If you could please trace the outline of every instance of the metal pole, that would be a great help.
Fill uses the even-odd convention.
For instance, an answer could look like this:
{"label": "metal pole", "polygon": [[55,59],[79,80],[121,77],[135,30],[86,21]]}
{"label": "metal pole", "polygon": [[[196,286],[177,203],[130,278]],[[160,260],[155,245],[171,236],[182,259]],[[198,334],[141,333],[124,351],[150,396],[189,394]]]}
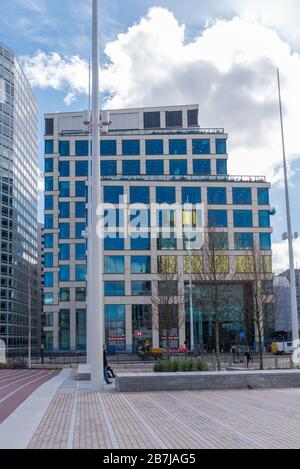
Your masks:
{"label": "metal pole", "polygon": [[92,220],[91,247],[92,261],[91,302],[90,319],[92,327],[91,330],[91,345],[90,349],[91,355],[91,386],[93,390],[100,391],[104,389],[103,356],[103,329],[104,325],[103,304],[102,265],[102,239],[97,234],[97,224],[98,216],[97,211],[101,203],[101,186],[100,163],[100,147],[99,126],[100,122],[99,115],[100,108],[99,103],[99,50],[98,27],[98,0],[93,0],[93,30],[92,91],[92,159],[93,163],[92,178]]}
{"label": "metal pole", "polygon": [[288,179],[287,166],[285,144],[283,121],[282,103],[281,94],[280,73],[278,68],[277,70],[278,87],[279,99],[279,106],[280,114],[281,130],[282,144],[283,158],[284,176],[285,186],[286,208],[287,222],[288,236],[289,256],[290,272],[291,294],[292,330],[292,337],[294,344],[295,348],[299,346],[299,330],[298,319],[297,302],[296,283],[294,263],[293,242],[293,238],[290,205],[289,192]]}
{"label": "metal pole", "polygon": [[[91,333],[92,329],[91,318],[91,307],[92,303],[91,300],[92,294],[91,290],[92,282],[92,254],[91,250],[92,236],[91,237],[92,229],[92,168],[91,145],[91,137],[90,126],[88,129],[89,133],[88,148],[88,163],[89,167],[88,180],[88,229],[87,238],[88,246],[87,257],[88,261],[87,266],[87,313],[86,317],[87,327],[87,355],[86,360],[87,364],[91,364]],[[91,124],[91,62],[89,59],[89,106],[88,104],[89,120]]]}

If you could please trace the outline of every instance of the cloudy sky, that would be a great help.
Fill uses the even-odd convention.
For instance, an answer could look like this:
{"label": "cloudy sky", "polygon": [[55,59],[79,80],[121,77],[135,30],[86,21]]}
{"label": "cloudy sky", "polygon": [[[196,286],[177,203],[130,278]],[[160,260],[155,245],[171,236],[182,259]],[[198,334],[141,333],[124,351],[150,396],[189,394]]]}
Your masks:
{"label": "cloudy sky", "polygon": [[[286,229],[282,180],[281,149],[276,76],[276,66],[281,70],[285,121],[286,144],[288,156],[294,231],[300,231],[300,141],[299,137],[300,115],[300,30],[299,26],[300,0],[101,0],[101,87],[102,105],[108,108],[155,105],[187,104],[200,103],[200,122],[203,127],[225,127],[229,134],[230,174],[261,175],[266,174],[273,184],[272,203],[277,209],[277,215],[273,218],[274,232],[274,259],[276,269],[284,269],[287,263],[287,245],[281,242],[281,235]],[[42,117],[44,112],[69,111],[87,108],[88,61],[90,56],[90,30],[91,0],[1,0],[0,39],[16,52],[33,86],[39,102],[42,140]],[[300,239],[295,244],[297,262],[300,269]],[[40,149],[40,162],[42,162],[42,143]]]}

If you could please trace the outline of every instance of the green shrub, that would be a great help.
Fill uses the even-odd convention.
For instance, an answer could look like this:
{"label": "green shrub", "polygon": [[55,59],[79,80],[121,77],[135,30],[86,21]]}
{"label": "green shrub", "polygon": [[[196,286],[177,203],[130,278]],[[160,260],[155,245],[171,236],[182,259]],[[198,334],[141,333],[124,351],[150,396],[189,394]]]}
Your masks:
{"label": "green shrub", "polygon": [[157,361],[154,365],[154,372],[158,373],[165,372],[174,372],[172,373],[181,372],[199,372],[208,371],[208,365],[200,359],[188,358],[175,358],[173,359],[161,360]]}

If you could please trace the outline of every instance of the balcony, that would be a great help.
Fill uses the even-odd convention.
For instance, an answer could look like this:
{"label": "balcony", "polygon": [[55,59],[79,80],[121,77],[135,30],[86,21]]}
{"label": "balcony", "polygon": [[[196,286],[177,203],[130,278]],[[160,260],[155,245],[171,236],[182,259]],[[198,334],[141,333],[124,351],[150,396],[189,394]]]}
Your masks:
{"label": "balcony", "polygon": [[246,176],[212,175],[182,175],[178,176],[172,175],[140,175],[128,176],[118,175],[116,176],[102,176],[102,181],[113,181],[117,182],[124,181],[142,181],[165,182],[211,182],[234,183],[266,183],[266,176]]}
{"label": "balcony", "polygon": [[[117,130],[111,129],[108,134],[101,134],[104,136],[151,136],[174,135],[224,135],[225,133],[224,128],[210,128],[190,127],[192,128],[180,129],[153,129],[147,130],[145,129],[141,130],[137,129],[131,130]],[[60,137],[66,137],[89,136],[89,131],[87,130],[62,130],[59,134]]]}

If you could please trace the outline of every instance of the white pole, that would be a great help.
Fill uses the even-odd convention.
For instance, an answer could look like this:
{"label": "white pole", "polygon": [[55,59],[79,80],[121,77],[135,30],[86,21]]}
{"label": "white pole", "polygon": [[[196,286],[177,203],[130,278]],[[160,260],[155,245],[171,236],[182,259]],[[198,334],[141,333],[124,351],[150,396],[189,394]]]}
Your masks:
{"label": "white pole", "polygon": [[287,166],[285,145],[284,132],[283,122],[282,101],[281,96],[280,73],[278,68],[277,70],[278,87],[279,97],[279,104],[280,116],[281,128],[282,144],[283,158],[284,174],[285,186],[286,208],[287,221],[288,237],[289,255],[290,273],[291,295],[292,329],[292,338],[294,343],[294,347],[299,347],[299,330],[298,319],[297,302],[296,283],[294,263],[293,242],[293,237],[290,206],[289,192],[288,179]]}
{"label": "white pole", "polygon": [[97,234],[97,221],[98,219],[97,210],[101,203],[100,149],[100,145],[99,126],[100,122],[99,115],[100,110],[99,101],[99,50],[98,27],[98,0],[93,0],[93,34],[92,87],[92,159],[93,163],[92,178],[92,227],[91,240],[92,270],[91,303],[90,318],[92,327],[91,332],[91,386],[94,391],[100,391],[104,389],[103,358],[103,329],[104,325],[103,304],[102,265],[102,240]]}
{"label": "white pole", "polygon": [[[92,303],[91,299],[92,295],[92,254],[91,250],[92,236],[91,237],[92,229],[92,168],[91,145],[91,141],[90,126],[88,129],[89,133],[88,150],[88,162],[89,167],[88,180],[88,229],[87,238],[88,244],[87,261],[88,259],[87,268],[87,313],[86,317],[87,325],[87,357],[86,361],[90,366],[91,360],[91,333],[92,329],[91,318],[91,307]],[[89,59],[89,104],[88,108],[89,116],[89,121],[91,121],[91,62]]]}

